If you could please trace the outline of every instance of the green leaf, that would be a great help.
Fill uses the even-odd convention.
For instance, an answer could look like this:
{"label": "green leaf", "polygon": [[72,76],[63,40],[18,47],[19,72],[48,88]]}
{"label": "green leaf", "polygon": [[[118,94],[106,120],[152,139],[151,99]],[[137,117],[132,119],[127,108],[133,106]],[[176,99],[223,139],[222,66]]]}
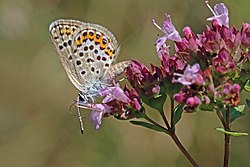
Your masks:
{"label": "green leaf", "polygon": [[248,136],[248,133],[243,132],[229,131],[228,131],[223,128],[215,128],[215,130],[216,130],[223,133],[228,134],[232,136],[237,136],[235,137],[242,136]]}
{"label": "green leaf", "polygon": [[238,105],[240,106],[232,107],[230,109],[230,123],[231,123],[236,119],[246,114],[244,113],[243,113],[245,106],[246,105]]}
{"label": "green leaf", "polygon": [[162,94],[166,94],[171,97],[175,96],[173,95],[177,93],[178,93],[183,86],[182,84],[178,83],[172,83],[172,80],[164,79],[160,86],[161,88],[161,92]]}
{"label": "green leaf", "polygon": [[149,106],[159,111],[159,112],[163,112],[163,107],[165,103],[167,96],[167,95],[162,94],[160,95],[159,95],[155,97],[152,98],[142,97],[143,102]]}
{"label": "green leaf", "polygon": [[250,99],[246,99],[247,106],[250,107]]}
{"label": "green leaf", "polygon": [[201,104],[199,107],[200,110],[205,111],[211,111],[209,112],[214,111],[214,103],[211,102],[210,104]]}
{"label": "green leaf", "polygon": [[[243,113],[243,111],[245,107],[245,105],[241,105],[234,107],[230,107],[230,123],[231,123],[238,118],[245,115],[245,113]],[[223,112],[222,112],[224,120],[226,117],[226,113],[225,108]]]}
{"label": "green leaf", "polygon": [[141,121],[130,121],[131,124],[132,122],[132,124],[144,127],[151,129],[158,132],[162,132],[166,133],[167,131],[164,129],[155,125],[145,122]]}
{"label": "green leaf", "polygon": [[174,112],[174,125],[181,119],[183,111],[184,104],[179,104],[175,107]]}
{"label": "green leaf", "polygon": [[248,92],[250,92],[250,80],[248,80],[244,86],[244,89]]}

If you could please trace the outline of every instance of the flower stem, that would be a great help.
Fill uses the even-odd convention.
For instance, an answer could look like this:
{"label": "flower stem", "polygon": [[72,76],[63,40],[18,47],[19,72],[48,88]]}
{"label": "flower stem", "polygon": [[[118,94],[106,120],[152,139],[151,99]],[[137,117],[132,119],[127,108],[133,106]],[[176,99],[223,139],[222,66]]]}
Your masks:
{"label": "flower stem", "polygon": [[223,117],[221,112],[220,111],[216,111],[217,115],[219,118],[224,128],[225,126],[226,128],[226,123]]}
{"label": "flower stem", "polygon": [[168,130],[171,129],[171,128],[166,117],[164,112],[160,112],[160,114]]}
{"label": "flower stem", "polygon": [[190,162],[194,167],[199,167],[199,166],[196,162],[191,156],[182,144],[178,138],[175,133],[175,131],[170,130],[172,129],[167,129],[156,122],[149,117],[147,116],[143,118],[147,119],[146,120],[155,125],[165,130],[166,130],[166,134],[169,134],[175,143],[185,156]]}
{"label": "flower stem", "polygon": [[199,166],[196,162],[187,151],[181,143],[179,139],[178,138],[175,133],[170,133],[170,135],[173,140],[178,147],[190,162],[194,167],[199,167]]}
{"label": "flower stem", "polygon": [[171,128],[174,129],[175,129],[174,120],[174,99],[172,98],[170,98],[171,104]]}
{"label": "flower stem", "polygon": [[[229,159],[230,145],[230,136],[229,134],[225,134],[224,141],[224,162],[223,167],[228,167],[229,163]],[[225,130],[228,131],[230,131],[230,108],[231,107],[227,106],[226,113],[226,118],[225,125],[223,125]]]}

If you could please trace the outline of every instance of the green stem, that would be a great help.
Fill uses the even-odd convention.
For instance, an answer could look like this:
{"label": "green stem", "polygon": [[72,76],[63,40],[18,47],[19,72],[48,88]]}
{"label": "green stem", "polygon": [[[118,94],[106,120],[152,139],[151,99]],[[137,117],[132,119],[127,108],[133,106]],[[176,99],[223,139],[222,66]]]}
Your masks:
{"label": "green stem", "polygon": [[174,119],[174,99],[172,98],[170,98],[171,104],[171,123],[170,121],[171,125],[171,129],[175,130]]}
{"label": "green stem", "polygon": [[217,115],[219,118],[224,128],[225,126],[226,128],[226,123],[221,112],[220,111],[216,111]]}
{"label": "green stem", "polygon": [[191,156],[182,144],[176,135],[174,131],[169,130],[165,128],[159,124],[157,123],[153,120],[147,116],[143,118],[147,119],[146,120],[155,125],[165,130],[167,134],[169,134],[177,146],[185,156],[190,162],[194,167],[199,167],[199,166],[196,162]]}
{"label": "green stem", "polygon": [[[229,159],[230,147],[230,136],[229,134],[225,134],[224,141],[224,162],[223,167],[228,167],[229,163]],[[226,115],[225,126],[223,123],[224,128],[226,131],[230,131],[230,108],[228,105],[226,111]]]}
{"label": "green stem", "polygon": [[165,124],[167,128],[164,127],[157,123],[153,120],[147,116],[145,117],[144,118],[151,123],[165,130],[166,130],[166,134],[169,134],[177,146],[189,161],[194,167],[199,167],[199,166],[196,162],[188,152],[182,144],[178,138],[175,133],[174,118],[174,101],[175,100],[171,99],[171,127],[169,124],[165,115],[165,112],[160,112]]}
{"label": "green stem", "polygon": [[173,140],[177,146],[182,152],[185,156],[190,162],[194,167],[199,167],[199,166],[196,162],[191,156],[188,152],[184,147],[178,138],[175,133],[170,133],[170,135]]}
{"label": "green stem", "polygon": [[172,129],[171,128],[171,126],[169,124],[167,119],[165,115],[165,112],[160,112],[160,114],[168,130]]}

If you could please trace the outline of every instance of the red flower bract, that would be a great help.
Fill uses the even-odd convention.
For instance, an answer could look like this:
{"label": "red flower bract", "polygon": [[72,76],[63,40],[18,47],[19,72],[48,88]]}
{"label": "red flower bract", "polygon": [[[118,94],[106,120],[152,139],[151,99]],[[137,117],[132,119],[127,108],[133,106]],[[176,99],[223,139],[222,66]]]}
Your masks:
{"label": "red flower bract", "polygon": [[149,70],[145,65],[134,60],[133,60],[128,68],[126,72],[127,77],[129,81],[132,86],[137,92],[140,96],[143,96],[152,97],[158,94],[160,90],[159,88],[159,84],[161,80],[162,76],[162,74],[161,69],[152,65],[152,71],[149,71]]}

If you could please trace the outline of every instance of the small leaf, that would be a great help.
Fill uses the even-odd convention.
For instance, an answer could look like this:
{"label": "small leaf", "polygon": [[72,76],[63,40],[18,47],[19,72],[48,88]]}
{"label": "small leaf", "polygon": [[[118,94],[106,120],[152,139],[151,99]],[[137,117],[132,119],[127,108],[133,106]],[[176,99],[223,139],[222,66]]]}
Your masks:
{"label": "small leaf", "polygon": [[250,99],[246,99],[247,106],[250,107]]}
{"label": "small leaf", "polygon": [[[243,113],[243,111],[245,107],[245,105],[241,105],[234,107],[230,107],[230,123],[231,123],[238,118],[245,115],[245,113]],[[225,109],[222,113],[223,115],[224,120],[226,117],[226,112]]]}
{"label": "small leaf", "polygon": [[236,119],[246,114],[244,113],[243,113],[245,106],[246,105],[238,105],[240,106],[232,107],[230,109],[230,123],[231,123]]}
{"label": "small leaf", "polygon": [[174,112],[174,125],[181,119],[183,111],[184,104],[179,104],[175,107]]}
{"label": "small leaf", "polygon": [[163,112],[163,107],[165,103],[167,96],[168,95],[161,94],[163,95],[159,95],[157,96],[152,98],[142,97],[143,102],[153,108],[159,111],[159,112]]}
{"label": "small leaf", "polygon": [[215,130],[216,130],[223,133],[228,134],[232,136],[237,136],[235,137],[242,136],[248,136],[248,133],[242,132],[231,131],[227,131],[223,128],[215,128]]}
{"label": "small leaf", "polygon": [[178,93],[183,86],[183,85],[179,83],[174,83],[173,85],[172,80],[164,79],[161,85],[160,84],[161,89],[161,93],[163,94],[167,94],[168,96],[173,97],[174,95],[174,94]]}
{"label": "small leaf", "polygon": [[145,122],[139,121],[131,121],[129,122],[135,125],[137,125],[151,129],[159,132],[164,132],[164,133],[168,132],[164,129],[155,125]]}
{"label": "small leaf", "polygon": [[211,102],[210,104],[201,104],[199,107],[200,110],[205,111],[210,111],[210,112],[214,111],[214,103]]}
{"label": "small leaf", "polygon": [[244,89],[248,92],[250,92],[250,80],[248,80],[244,86]]}

